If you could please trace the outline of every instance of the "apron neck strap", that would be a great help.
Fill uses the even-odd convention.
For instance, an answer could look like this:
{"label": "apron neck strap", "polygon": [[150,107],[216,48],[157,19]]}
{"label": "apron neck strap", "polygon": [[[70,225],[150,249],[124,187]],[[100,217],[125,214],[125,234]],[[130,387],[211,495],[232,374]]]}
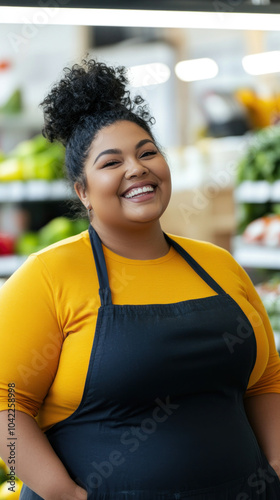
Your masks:
{"label": "apron neck strap", "polygon": [[102,306],[107,305],[112,305],[112,299],[107,270],[104,253],[102,247],[102,243],[99,236],[94,229],[90,223],[89,232],[90,240],[95,262],[99,283],[99,293]]}
{"label": "apron neck strap", "polygon": [[[100,288],[98,288],[102,306],[112,304],[112,299],[104,253],[101,240],[90,223],[89,230],[89,235],[96,266]],[[175,241],[166,234],[164,232],[165,239],[182,257],[203,280],[218,294],[225,294],[225,292],[211,276],[198,264],[194,258]]]}
{"label": "apron neck strap", "polygon": [[173,246],[173,247],[186,261],[192,268],[206,283],[211,288],[218,294],[227,294],[220,286],[198,263],[190,254],[175,241],[168,236],[168,235],[164,233],[165,238],[169,244]]}

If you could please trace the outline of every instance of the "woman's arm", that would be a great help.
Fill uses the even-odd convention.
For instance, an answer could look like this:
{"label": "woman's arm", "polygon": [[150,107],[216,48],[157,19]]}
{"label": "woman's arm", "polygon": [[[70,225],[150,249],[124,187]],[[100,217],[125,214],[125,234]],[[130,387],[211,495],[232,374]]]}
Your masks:
{"label": "woman's arm", "polygon": [[20,411],[16,411],[15,420],[15,435],[13,440],[8,439],[12,437],[8,433],[8,412],[3,410],[0,414],[0,455],[7,465],[9,457],[11,454],[9,444],[14,442],[15,450],[15,473],[24,483],[45,500],[87,500],[87,492],[76,484],[71,478],[60,460],[54,451],[43,432],[40,429],[33,417]]}
{"label": "woman's arm", "polygon": [[244,402],[246,412],[251,425],[256,435],[258,441],[270,464],[280,477],[280,394],[270,393],[247,397]]}
{"label": "woman's arm", "polygon": [[[8,417],[9,401],[12,400],[15,410],[15,429],[16,433],[14,441],[15,451],[15,474],[28,486],[45,500],[85,500],[88,494],[72,480],[64,466],[50,445],[46,437],[39,427],[35,419],[53,381],[57,371],[64,340],[64,335],[57,308],[55,281],[42,259],[37,256],[32,256],[9,278],[0,291],[0,332],[1,354],[0,385],[0,455],[8,466],[12,448],[7,446],[13,442],[8,432]],[[38,363],[38,358],[43,361]]]}

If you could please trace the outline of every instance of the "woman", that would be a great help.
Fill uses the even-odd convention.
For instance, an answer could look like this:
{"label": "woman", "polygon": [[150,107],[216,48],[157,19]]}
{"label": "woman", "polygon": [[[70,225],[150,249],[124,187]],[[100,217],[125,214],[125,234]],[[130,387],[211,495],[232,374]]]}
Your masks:
{"label": "woman", "polygon": [[44,135],[51,141],[59,139],[66,147],[66,165],[77,194],[90,216],[89,230],[51,246],[33,255],[2,287],[0,297],[1,310],[0,329],[2,353],[1,372],[1,456],[8,462],[7,431],[8,387],[14,387],[16,406],[15,429],[16,473],[25,482],[20,499],[166,500],[171,499],[206,500],[275,500],[280,498],[280,482],[276,472],[280,473],[280,363],[267,315],[247,275],[226,251],[211,244],[163,234],[159,219],[168,205],[171,189],[169,167],[150,130],[151,118],[140,97],[132,99],[125,87],[127,83],[123,68],[114,68],[89,60],[64,71],[64,76],[42,103],[45,115]]}

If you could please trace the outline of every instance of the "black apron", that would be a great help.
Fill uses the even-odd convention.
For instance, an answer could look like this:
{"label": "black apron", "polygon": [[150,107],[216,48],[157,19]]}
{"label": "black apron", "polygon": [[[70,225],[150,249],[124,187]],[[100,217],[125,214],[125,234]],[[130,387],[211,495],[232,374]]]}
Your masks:
{"label": "black apron", "polygon": [[[243,398],[256,357],[256,343],[252,326],[239,306],[182,247],[166,235],[166,240],[213,290],[218,295],[168,304],[132,305],[113,305],[102,244],[95,230],[90,226],[89,233],[99,280],[101,302],[83,396],[80,405],[72,415],[55,425],[46,432],[47,437],[73,479],[88,491],[88,500],[280,500],[280,481],[261,451],[244,411]],[[41,498],[23,485],[20,500],[35,500]],[[147,281],[147,288],[154,285]]]}

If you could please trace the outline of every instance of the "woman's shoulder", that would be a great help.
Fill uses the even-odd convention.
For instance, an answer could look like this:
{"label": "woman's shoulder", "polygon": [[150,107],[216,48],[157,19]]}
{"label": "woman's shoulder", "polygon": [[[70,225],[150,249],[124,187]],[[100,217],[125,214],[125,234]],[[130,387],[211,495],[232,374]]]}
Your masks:
{"label": "woman's shoulder", "polygon": [[8,280],[9,284],[27,281],[31,281],[36,282],[42,279],[46,281],[57,282],[64,281],[73,278],[73,276],[88,272],[85,268],[88,267],[92,255],[90,245],[88,230],[84,232],[57,242],[29,255],[25,261],[13,274]]}
{"label": "woman's shoulder", "polygon": [[37,256],[43,259],[56,259],[62,257],[64,258],[71,257],[78,255],[82,252],[83,253],[90,249],[90,242],[88,230],[86,230],[78,234],[64,239],[50,245],[32,254],[33,256]]}
{"label": "woman's shoulder", "polygon": [[234,258],[229,251],[215,244],[205,241],[192,239],[184,237],[168,234],[173,239],[191,255],[201,267],[202,267],[229,293],[237,294],[236,290],[245,287],[249,284],[244,282],[245,273],[238,263]]}
{"label": "woman's shoulder", "polygon": [[200,259],[208,261],[211,259],[221,259],[225,262],[231,263],[236,265],[236,262],[232,256],[229,251],[213,243],[206,241],[193,239],[168,233],[168,236],[175,241],[187,251],[191,256],[197,260],[201,260]]}

